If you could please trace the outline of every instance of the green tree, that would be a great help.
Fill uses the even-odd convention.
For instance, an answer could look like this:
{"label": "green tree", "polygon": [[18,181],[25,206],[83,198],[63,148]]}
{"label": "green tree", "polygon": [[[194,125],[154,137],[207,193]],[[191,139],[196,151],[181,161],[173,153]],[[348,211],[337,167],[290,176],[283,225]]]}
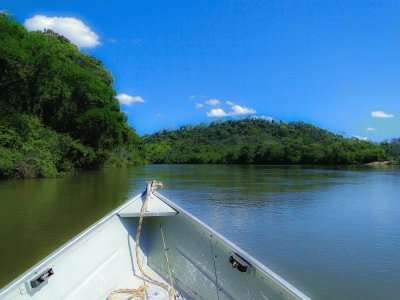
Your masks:
{"label": "green tree", "polygon": [[157,133],[143,137],[149,160],[155,163],[217,163],[240,164],[359,164],[388,158],[382,145],[370,142],[347,139],[303,122],[279,123],[265,120],[248,118],[240,120],[230,120],[223,122],[214,122],[207,126],[203,124],[196,126],[183,126],[179,129],[174,131],[161,130]]}
{"label": "green tree", "polygon": [[[127,123],[126,117],[120,110],[115,91],[112,86],[113,78],[100,61],[90,55],[83,53],[66,38],[50,30],[43,32],[29,32],[11,16],[0,12],[0,120],[2,125],[0,133],[2,140],[1,148],[3,161],[0,165],[2,177],[24,177],[23,173],[28,177],[43,176],[55,176],[65,170],[106,165],[123,165],[141,163],[143,160],[141,139]],[[10,148],[18,152],[17,159],[7,159]],[[44,144],[48,137],[53,143],[48,153]],[[12,134],[20,137],[19,143],[10,143]],[[17,169],[26,171],[17,176]],[[43,165],[47,171],[38,171]]]}

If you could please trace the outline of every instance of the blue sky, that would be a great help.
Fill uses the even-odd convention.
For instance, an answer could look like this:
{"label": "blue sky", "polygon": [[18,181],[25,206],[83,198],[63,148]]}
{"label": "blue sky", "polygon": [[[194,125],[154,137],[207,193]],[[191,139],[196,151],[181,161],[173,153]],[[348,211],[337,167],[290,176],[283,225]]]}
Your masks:
{"label": "blue sky", "polygon": [[221,118],[237,118],[249,115],[266,116],[285,121],[302,120],[337,133],[344,132],[349,136],[367,137],[375,141],[400,136],[400,1],[119,1],[94,1],[2,0],[0,7],[12,13],[18,21],[34,28],[50,23],[81,46],[82,51],[90,53],[102,60],[115,77],[115,88],[121,96],[121,109],[128,114],[130,124],[141,134],[154,132],[162,128],[177,128],[181,125],[212,121]]}

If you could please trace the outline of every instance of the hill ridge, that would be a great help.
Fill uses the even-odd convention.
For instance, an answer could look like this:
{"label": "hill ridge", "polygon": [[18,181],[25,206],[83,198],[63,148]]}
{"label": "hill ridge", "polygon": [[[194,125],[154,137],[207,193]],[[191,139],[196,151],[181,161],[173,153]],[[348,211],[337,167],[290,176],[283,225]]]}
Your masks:
{"label": "hill ridge", "polygon": [[247,118],[238,120],[229,120],[221,122],[214,122],[207,125],[203,123],[196,125],[186,125],[177,130],[170,131],[162,130],[154,134],[143,136],[149,160],[155,163],[214,163],[243,164],[359,164],[386,159],[387,155],[384,148],[380,145],[372,142],[346,138],[302,121],[286,123],[254,118]]}

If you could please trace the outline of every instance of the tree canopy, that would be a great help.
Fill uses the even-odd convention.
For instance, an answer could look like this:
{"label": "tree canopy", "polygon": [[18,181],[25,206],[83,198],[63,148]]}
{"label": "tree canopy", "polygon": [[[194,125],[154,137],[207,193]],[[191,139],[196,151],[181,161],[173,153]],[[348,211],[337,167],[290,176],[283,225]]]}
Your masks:
{"label": "tree canopy", "polygon": [[[140,151],[141,139],[127,123],[127,118],[120,110],[115,91],[112,86],[113,78],[100,61],[90,55],[83,53],[66,38],[50,30],[42,32],[29,32],[11,16],[5,13],[0,14],[0,177],[31,177],[55,175],[62,171],[67,170],[113,164],[119,165],[140,163],[143,158]],[[45,161],[47,165],[45,172],[40,164]]]}
{"label": "tree canopy", "polygon": [[157,133],[143,137],[148,155],[149,160],[155,163],[189,163],[220,164],[224,163],[231,164],[358,164],[387,159],[388,153],[382,145],[371,142],[354,139],[348,139],[303,122],[284,123],[254,118],[245,119],[211,123],[210,125],[200,124],[196,126],[183,126],[179,129],[174,131],[161,130]]}
{"label": "tree canopy", "polygon": [[6,13],[0,13],[0,178],[51,177],[70,170],[111,165],[121,166],[142,163],[147,160],[156,163],[190,163],[265,164],[358,164],[387,159],[400,159],[400,138],[379,144],[355,139],[348,139],[303,122],[284,123],[252,118],[205,124],[183,126],[177,131],[160,130],[157,134],[143,136],[144,142],[128,124],[126,116],[122,113],[113,88],[113,77],[100,61],[88,54],[83,53],[66,38],[50,30],[29,32]]}

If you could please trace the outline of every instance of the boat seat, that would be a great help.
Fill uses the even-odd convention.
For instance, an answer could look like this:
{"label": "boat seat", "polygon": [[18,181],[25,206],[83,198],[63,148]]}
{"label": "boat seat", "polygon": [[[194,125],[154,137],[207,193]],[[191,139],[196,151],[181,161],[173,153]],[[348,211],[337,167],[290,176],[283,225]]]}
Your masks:
{"label": "boat seat", "polygon": [[[144,217],[165,216],[172,216],[177,214],[178,212],[167,204],[154,195],[151,195],[150,197]],[[118,212],[118,215],[123,218],[139,217],[140,215],[141,208],[146,197],[146,194],[144,194],[129,205]]]}

